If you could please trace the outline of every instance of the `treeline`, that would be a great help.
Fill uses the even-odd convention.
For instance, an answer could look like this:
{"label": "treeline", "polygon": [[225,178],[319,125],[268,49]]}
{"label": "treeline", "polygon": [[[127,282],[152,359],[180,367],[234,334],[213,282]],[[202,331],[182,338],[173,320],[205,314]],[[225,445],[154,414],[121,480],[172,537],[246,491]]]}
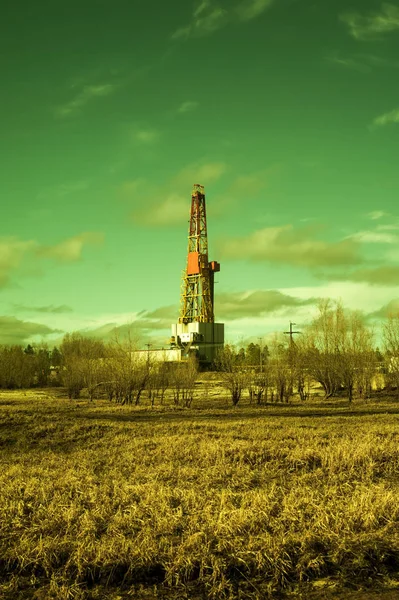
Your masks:
{"label": "treeline", "polygon": [[373,387],[382,387],[386,389],[396,390],[399,398],[399,315],[389,317],[383,324],[382,335],[383,353],[374,345],[374,332],[365,323],[360,312],[345,310],[341,303],[333,303],[330,299],[320,302],[317,317],[294,340],[276,335],[262,355],[261,348],[257,348],[259,366],[255,368],[253,357],[257,355],[255,349],[251,349],[251,359],[245,350],[226,345],[217,360],[217,367],[231,396],[233,404],[237,404],[247,389],[250,399],[260,404],[269,401],[288,402],[295,393],[303,400],[307,399],[315,382],[322,387],[326,399],[341,393],[345,394],[351,402],[355,394],[362,398],[370,397]]}
{"label": "treeline", "polygon": [[[214,365],[218,378],[230,396],[235,406],[245,394],[253,402],[260,404],[272,401],[287,402],[296,394],[302,401],[308,398],[316,382],[323,389],[325,399],[338,394],[346,394],[350,401],[356,395],[363,398],[370,397],[373,387],[395,390],[399,398],[399,315],[389,317],[383,324],[382,337],[382,352],[375,345],[374,332],[365,323],[360,313],[345,310],[341,304],[326,300],[319,304],[318,316],[292,340],[289,336],[275,335],[266,347],[253,343],[241,348],[227,345],[219,352]],[[90,399],[101,396],[118,403],[139,405],[144,392],[152,405],[164,401],[166,395],[177,405],[190,406],[193,400],[195,385],[198,378],[198,365],[195,356],[179,364],[152,360],[150,352],[135,353],[135,348],[129,339],[121,344],[117,341],[107,342],[73,333],[65,335],[60,346],[50,349],[45,345],[33,346],[0,346],[0,387],[9,389],[60,385],[65,387],[70,398],[78,399],[84,389]],[[204,387],[208,393],[210,380]]]}
{"label": "treeline", "polygon": [[194,388],[198,373],[198,364],[194,356],[187,361],[177,364],[152,360],[150,353],[135,354],[135,346],[131,341],[106,343],[101,340],[83,336],[79,332],[65,335],[61,344],[51,350],[43,344],[37,347],[29,345],[24,349],[18,345],[0,347],[0,387],[7,389],[53,386],[65,386],[69,398],[78,399],[84,389],[91,401],[94,397],[103,396],[117,403],[139,405],[144,390],[152,405],[156,402],[163,402],[167,390],[169,390],[175,404],[189,407],[193,401]]}
{"label": "treeline", "polygon": [[47,345],[42,344],[35,348],[29,344],[25,349],[18,345],[4,345],[0,346],[0,387],[4,389],[27,388],[36,386],[41,387],[47,386],[50,382],[52,372],[54,373],[52,385],[61,385],[61,382],[57,376],[56,372],[61,363],[61,356],[58,348],[49,349]]}

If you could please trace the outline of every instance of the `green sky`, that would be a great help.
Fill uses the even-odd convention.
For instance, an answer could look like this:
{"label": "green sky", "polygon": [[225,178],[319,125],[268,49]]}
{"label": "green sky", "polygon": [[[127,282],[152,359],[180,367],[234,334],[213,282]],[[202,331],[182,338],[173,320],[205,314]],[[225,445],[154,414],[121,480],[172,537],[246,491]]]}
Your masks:
{"label": "green sky", "polygon": [[363,310],[372,320],[399,306],[399,4],[358,0],[247,0],[143,2],[136,0],[72,0],[67,3],[23,0],[9,4],[0,21],[0,62],[2,77],[0,101],[0,200],[0,343],[59,340],[66,331],[85,330],[101,336],[117,325],[131,324],[140,341],[168,344],[169,324],[177,319],[181,273],[185,265],[188,222],[192,184],[204,184],[207,199],[210,258],[222,262],[216,290],[216,318],[226,323],[226,338],[234,341],[285,329],[290,319],[303,325],[313,316],[318,297],[341,298],[346,306]]}

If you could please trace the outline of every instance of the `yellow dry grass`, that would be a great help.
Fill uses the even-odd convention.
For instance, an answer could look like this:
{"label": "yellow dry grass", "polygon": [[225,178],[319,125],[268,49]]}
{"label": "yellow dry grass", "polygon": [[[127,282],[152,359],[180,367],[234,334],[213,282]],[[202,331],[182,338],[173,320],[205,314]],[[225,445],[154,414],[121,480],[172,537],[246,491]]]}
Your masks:
{"label": "yellow dry grass", "polygon": [[190,409],[115,406],[103,400],[92,403],[51,397],[51,393],[13,392],[0,394],[0,597],[5,599],[162,598],[265,598],[290,592],[310,594],[310,587],[394,586],[399,568],[399,405],[384,400],[374,404],[359,401],[350,407],[342,401],[291,406],[253,407],[243,404],[234,409],[223,404],[200,402]]}

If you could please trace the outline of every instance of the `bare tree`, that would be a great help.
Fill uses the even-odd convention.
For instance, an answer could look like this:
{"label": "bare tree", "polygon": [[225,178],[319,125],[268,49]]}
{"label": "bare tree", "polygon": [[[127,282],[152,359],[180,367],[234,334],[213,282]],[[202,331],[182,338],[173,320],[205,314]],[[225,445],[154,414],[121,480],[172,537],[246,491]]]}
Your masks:
{"label": "bare tree", "polygon": [[164,360],[154,361],[149,365],[149,374],[146,387],[151,406],[154,406],[156,400],[159,400],[161,404],[163,404],[166,391],[170,383],[170,376],[168,367],[168,363]]}
{"label": "bare tree", "polygon": [[276,395],[276,399],[282,402],[284,401],[288,403],[293,393],[293,371],[292,360],[286,340],[281,336],[275,334],[270,345],[270,358],[269,362],[270,368],[270,376]]}
{"label": "bare tree", "polygon": [[296,386],[298,394],[301,400],[304,401],[308,399],[310,386],[311,377],[309,373],[309,340],[306,330],[296,341],[291,344],[290,353],[290,360],[292,367],[292,374],[295,387]]}
{"label": "bare tree", "polygon": [[309,365],[309,372],[323,387],[326,399],[332,396],[341,388],[346,389],[350,403],[356,390],[370,389],[373,364],[373,334],[366,326],[360,312],[345,310],[340,302],[333,302],[328,299],[319,303],[319,315],[312,322],[307,340],[308,342],[307,358]]}
{"label": "bare tree", "polygon": [[397,314],[390,314],[383,325],[383,334],[384,348],[386,356],[387,368],[387,379],[390,387],[395,389],[399,399],[399,313]]}
{"label": "bare tree", "polygon": [[354,390],[370,389],[371,385],[370,369],[373,365],[371,360],[373,353],[373,338],[372,333],[365,325],[360,313],[355,311],[349,311],[345,315],[341,306],[336,309],[342,311],[341,322],[341,344],[339,349],[341,361],[341,372],[343,382],[348,394],[349,403],[352,401]]}
{"label": "bare tree", "polygon": [[225,388],[229,391],[233,405],[236,406],[240,400],[246,383],[246,374],[243,368],[242,357],[231,345],[225,345],[223,349],[218,352],[215,362],[216,369],[220,372]]}
{"label": "bare tree", "polygon": [[336,317],[333,305],[331,299],[320,301],[318,308],[319,313],[310,326],[309,333],[308,363],[310,372],[313,378],[320,383],[323,388],[325,400],[329,398],[335,394],[339,388],[341,383],[340,368],[340,361],[338,355],[338,345]]}
{"label": "bare tree", "polygon": [[105,358],[105,347],[103,341],[93,338],[83,336],[79,333],[75,332],[74,333],[65,335],[60,348],[62,359],[61,373],[64,384],[67,388],[69,397],[78,399],[83,388],[87,388],[90,400],[93,399],[95,390],[99,382],[101,372],[100,363],[100,359]]}
{"label": "bare tree", "polygon": [[191,355],[188,359],[184,366],[183,375],[183,399],[184,405],[188,408],[190,407],[193,401],[195,385],[198,375],[198,361],[196,355]]}

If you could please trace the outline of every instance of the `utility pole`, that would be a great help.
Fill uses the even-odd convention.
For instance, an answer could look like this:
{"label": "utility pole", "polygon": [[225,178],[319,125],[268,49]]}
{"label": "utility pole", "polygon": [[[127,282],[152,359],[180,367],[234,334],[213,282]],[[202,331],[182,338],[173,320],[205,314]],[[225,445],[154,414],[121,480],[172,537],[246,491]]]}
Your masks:
{"label": "utility pole", "polygon": [[290,346],[291,348],[294,342],[293,337],[294,334],[299,334],[302,332],[298,331],[293,331],[293,326],[297,325],[295,324],[297,323],[290,322],[290,330],[283,333],[286,334],[290,336]]}

